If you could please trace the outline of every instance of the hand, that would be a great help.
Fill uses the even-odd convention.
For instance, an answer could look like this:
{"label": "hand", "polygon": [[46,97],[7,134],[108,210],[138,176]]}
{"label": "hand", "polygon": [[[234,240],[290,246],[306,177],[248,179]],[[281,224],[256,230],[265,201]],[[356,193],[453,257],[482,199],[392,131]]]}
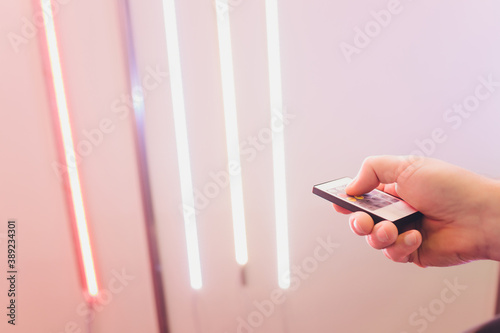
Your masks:
{"label": "hand", "polygon": [[[360,195],[376,188],[400,197],[424,215],[421,222],[412,229],[399,235],[396,226],[391,222],[385,221],[375,224],[369,215],[363,212],[354,212],[349,219],[351,228],[356,234],[367,236],[367,241],[374,249],[383,249],[385,256],[396,262],[412,262],[421,267],[432,266],[450,266],[480,259],[489,259],[500,260],[500,183],[486,178],[464,169],[435,159],[416,157],[381,156],[366,158],[357,177],[347,186],[346,191],[349,195]],[[338,212],[351,213],[339,206],[333,205]]]}

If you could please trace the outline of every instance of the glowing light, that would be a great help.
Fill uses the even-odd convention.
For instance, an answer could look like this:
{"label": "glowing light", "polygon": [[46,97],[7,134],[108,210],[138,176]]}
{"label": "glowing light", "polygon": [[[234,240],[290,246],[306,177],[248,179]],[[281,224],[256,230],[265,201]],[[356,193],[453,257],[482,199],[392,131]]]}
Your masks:
{"label": "glowing light", "polygon": [[[273,131],[272,139],[273,155],[274,185],[275,211],[277,243],[278,281],[281,288],[286,289],[290,287],[290,269],[288,227],[287,198],[285,166],[285,158],[284,135],[283,131]],[[281,78],[281,69],[278,16],[278,9],[277,0],[266,0],[267,43],[268,49],[269,80],[270,86],[270,102],[273,118],[283,119],[282,85]]]}
{"label": "glowing light", "polygon": [[194,212],[195,206],[192,181],[187,128],[186,119],[182,76],[177,28],[175,4],[173,0],[163,0],[163,5],[168,58],[171,84],[171,89],[177,148],[182,200],[184,209],[183,212],[187,245],[188,260],[190,275],[191,288],[198,289],[202,288],[202,279],[200,257],[195,213]]}
{"label": "glowing light", "polygon": [[[217,18],[219,45],[223,97],[225,116],[225,121],[226,137],[228,160],[230,164],[230,169],[241,169],[237,115],[233,63],[229,16],[229,8],[227,0],[218,0],[217,7]],[[240,172],[236,174],[231,173],[230,178],[230,186],[232,209],[233,226],[236,261],[241,265],[245,265],[248,261],[248,255],[246,229],[243,193],[242,176]]]}
{"label": "glowing light", "polygon": [[43,14],[47,44],[55,94],[59,124],[61,130],[71,194],[77,229],[79,243],[88,293],[92,296],[97,296],[98,292],[98,288],[92,252],[85,213],[79,178],[78,170],[73,159],[76,156],[73,141],[63,78],[56,33],[51,4],[51,0],[42,0],[41,4],[45,14]]}

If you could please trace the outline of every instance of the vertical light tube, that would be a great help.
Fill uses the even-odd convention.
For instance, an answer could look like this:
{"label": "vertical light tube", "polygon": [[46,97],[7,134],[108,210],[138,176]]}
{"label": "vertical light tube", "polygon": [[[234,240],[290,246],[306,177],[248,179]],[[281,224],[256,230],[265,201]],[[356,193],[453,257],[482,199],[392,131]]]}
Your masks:
{"label": "vertical light tube", "polygon": [[[217,19],[221,73],[226,135],[227,151],[229,166],[229,170],[241,170],[236,100],[235,92],[234,71],[231,40],[231,34],[229,18],[229,9],[227,0],[217,0]],[[243,266],[248,262],[248,256],[247,241],[245,217],[242,178],[241,172],[234,174],[230,171],[230,188],[232,209],[233,227],[236,259],[237,263]]]}
{"label": "vertical light tube", "polygon": [[190,209],[183,209],[187,246],[188,260],[190,275],[191,288],[198,289],[202,288],[202,279],[198,240],[196,218],[194,210],[195,206],[192,181],[187,128],[186,119],[182,76],[177,28],[175,4],[174,0],[163,0],[163,5],[168,58],[174,119],[180,179],[181,191],[183,206]]}
{"label": "vertical light tube", "polygon": [[45,31],[54,88],[57,111],[64,149],[71,194],[79,244],[87,290],[90,296],[97,296],[98,292],[98,288],[91,245],[90,242],[81,189],[78,170],[76,166],[71,167],[75,162],[71,160],[76,156],[73,141],[63,78],[55,27],[51,4],[51,0],[41,0],[41,5],[44,12],[43,18],[44,18]]}
{"label": "vertical light tube", "polygon": [[[290,266],[289,251],[288,228],[287,195],[285,167],[284,131],[279,131],[273,130],[272,140],[273,156],[275,212],[277,243],[278,281],[280,288],[287,289],[290,285]],[[281,68],[279,34],[278,13],[278,7],[277,0],[266,0],[267,43],[268,49],[269,80],[270,88],[270,99],[271,115],[272,119],[283,119],[282,85],[281,78]]]}

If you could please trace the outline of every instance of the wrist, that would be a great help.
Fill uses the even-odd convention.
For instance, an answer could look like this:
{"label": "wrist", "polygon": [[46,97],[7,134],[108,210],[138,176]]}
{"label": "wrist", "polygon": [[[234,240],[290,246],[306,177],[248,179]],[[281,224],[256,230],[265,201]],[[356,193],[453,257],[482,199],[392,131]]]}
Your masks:
{"label": "wrist", "polygon": [[500,261],[500,181],[497,181],[488,179],[485,189],[484,195],[486,204],[485,205],[481,215],[482,227],[484,234],[485,258],[493,260]]}

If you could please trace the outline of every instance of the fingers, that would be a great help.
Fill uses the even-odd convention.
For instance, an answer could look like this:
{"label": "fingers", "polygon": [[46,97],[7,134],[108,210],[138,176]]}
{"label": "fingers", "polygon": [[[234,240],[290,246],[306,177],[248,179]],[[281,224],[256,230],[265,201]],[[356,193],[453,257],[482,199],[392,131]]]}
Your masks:
{"label": "fingers", "polygon": [[347,195],[357,195],[369,192],[375,188],[381,183],[387,184],[394,183],[398,180],[399,175],[407,169],[412,163],[412,159],[410,158],[398,156],[378,156],[374,157],[370,157],[365,160],[357,176],[346,188]]}
{"label": "fingers", "polygon": [[335,204],[333,204],[333,206],[335,210],[336,211],[343,214],[350,214],[353,212],[351,211],[346,209]]}
{"label": "fingers", "polygon": [[387,193],[391,194],[391,195],[399,197],[398,193],[396,187],[397,189],[396,183],[393,183],[389,184],[382,184],[377,188],[380,190]]}
{"label": "fingers", "polygon": [[422,237],[421,233],[416,230],[410,230],[398,236],[397,240],[390,246],[385,248],[383,251],[386,257],[396,262],[413,262],[417,261],[416,254],[417,249],[419,248],[422,242]]}
{"label": "fingers", "polygon": [[367,213],[361,212],[355,212],[350,216],[349,223],[352,231],[359,236],[365,236],[369,245],[376,249],[383,249],[393,244],[398,239],[398,231],[396,226],[391,221],[382,221],[375,225],[372,218]]}
{"label": "fingers", "polygon": [[391,221],[383,221],[375,224],[370,216],[363,212],[355,212],[350,216],[349,223],[352,231],[359,236],[366,236],[367,241],[370,246],[376,249],[382,249],[385,256],[393,261],[402,263],[411,262],[415,262],[419,264],[416,252],[422,243],[422,236],[420,232],[416,230],[410,230],[398,236],[397,227]]}
{"label": "fingers", "polygon": [[372,231],[374,227],[374,223],[372,219],[367,213],[363,212],[355,212],[350,216],[349,221],[350,226],[352,231],[356,234],[360,236],[364,236],[369,235]]}
{"label": "fingers", "polygon": [[388,247],[395,243],[398,238],[398,231],[396,226],[392,222],[386,221],[382,221],[374,226],[373,230],[366,238],[369,245],[376,249],[383,249]]}

